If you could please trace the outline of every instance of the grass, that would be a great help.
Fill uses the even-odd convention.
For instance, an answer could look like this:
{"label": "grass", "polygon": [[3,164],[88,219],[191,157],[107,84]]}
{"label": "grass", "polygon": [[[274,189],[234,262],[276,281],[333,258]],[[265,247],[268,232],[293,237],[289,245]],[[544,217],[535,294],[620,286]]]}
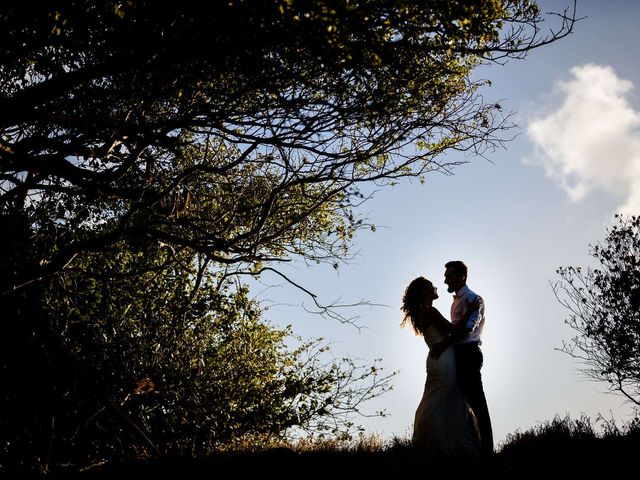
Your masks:
{"label": "grass", "polygon": [[619,428],[614,421],[599,419],[596,423],[585,417],[574,419],[557,417],[530,429],[509,435],[492,458],[481,458],[458,452],[444,454],[434,451],[414,448],[408,438],[396,438],[386,442],[377,435],[364,435],[350,441],[325,440],[317,441],[302,439],[296,442],[280,442],[260,448],[247,444],[203,458],[170,457],[117,464],[107,464],[81,472],[61,472],[50,474],[50,478],[64,478],[90,480],[127,478],[170,478],[189,479],[242,478],[268,479],[394,479],[473,475],[498,477],[515,475],[591,475],[595,473],[620,474],[636,469],[636,456],[640,450],[640,418]]}

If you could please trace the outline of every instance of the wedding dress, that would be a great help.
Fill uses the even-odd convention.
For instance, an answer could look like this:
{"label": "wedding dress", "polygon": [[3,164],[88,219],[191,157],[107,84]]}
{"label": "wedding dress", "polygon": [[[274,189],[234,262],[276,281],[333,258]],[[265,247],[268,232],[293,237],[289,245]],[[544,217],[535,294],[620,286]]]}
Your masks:
{"label": "wedding dress", "polygon": [[[427,377],[423,396],[415,414],[414,427],[412,441],[414,445],[439,449],[446,451],[477,451],[479,444],[479,436],[475,418],[465,401],[456,380],[455,350],[450,346],[436,359],[429,356],[426,363]],[[426,343],[429,348],[444,338],[433,324],[427,327],[423,333]]]}

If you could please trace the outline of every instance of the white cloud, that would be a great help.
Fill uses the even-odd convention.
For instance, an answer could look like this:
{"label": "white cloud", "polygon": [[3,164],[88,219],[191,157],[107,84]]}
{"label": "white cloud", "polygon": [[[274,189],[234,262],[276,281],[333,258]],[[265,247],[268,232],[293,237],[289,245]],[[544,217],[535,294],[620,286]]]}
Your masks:
{"label": "white cloud", "polygon": [[592,191],[604,191],[622,200],[619,211],[629,213],[640,213],[640,112],[634,110],[626,98],[634,86],[630,81],[619,78],[611,67],[592,64],[571,68],[571,80],[557,84],[560,100],[557,105],[549,106],[548,112],[528,122],[527,132],[537,149],[535,161],[543,166],[548,176],[558,182],[573,201],[579,201]]}

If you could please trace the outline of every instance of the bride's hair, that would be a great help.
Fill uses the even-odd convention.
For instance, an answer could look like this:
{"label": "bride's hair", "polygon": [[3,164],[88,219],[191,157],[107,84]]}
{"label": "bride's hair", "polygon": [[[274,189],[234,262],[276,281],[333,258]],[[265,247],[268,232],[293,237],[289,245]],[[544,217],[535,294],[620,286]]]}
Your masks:
{"label": "bride's hair", "polygon": [[401,323],[401,327],[406,326],[410,322],[416,335],[422,335],[422,331],[420,327],[419,320],[420,309],[424,301],[424,291],[433,286],[432,282],[421,276],[412,281],[407,287],[403,296],[402,299],[403,304],[401,308],[405,315]]}

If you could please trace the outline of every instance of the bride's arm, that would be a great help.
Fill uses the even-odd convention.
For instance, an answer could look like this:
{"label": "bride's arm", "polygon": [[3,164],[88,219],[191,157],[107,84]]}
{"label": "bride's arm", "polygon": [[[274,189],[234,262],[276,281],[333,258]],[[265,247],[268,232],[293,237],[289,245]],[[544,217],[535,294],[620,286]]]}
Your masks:
{"label": "bride's arm", "polygon": [[447,334],[444,340],[434,345],[431,349],[430,354],[433,358],[437,358],[440,354],[450,346],[466,336],[469,332],[468,328],[466,328],[466,324],[472,314],[476,312],[480,307],[480,301],[477,299],[470,303],[467,302],[467,308],[464,314],[456,325],[453,325],[449,322],[438,312],[438,315],[443,318],[445,322],[449,325],[449,329],[445,330]]}
{"label": "bride's arm", "polygon": [[454,327],[449,320],[448,320],[440,313],[438,309],[432,306],[427,306],[424,311],[425,315],[425,320],[429,323],[427,324],[432,324],[445,335],[452,333]]}

